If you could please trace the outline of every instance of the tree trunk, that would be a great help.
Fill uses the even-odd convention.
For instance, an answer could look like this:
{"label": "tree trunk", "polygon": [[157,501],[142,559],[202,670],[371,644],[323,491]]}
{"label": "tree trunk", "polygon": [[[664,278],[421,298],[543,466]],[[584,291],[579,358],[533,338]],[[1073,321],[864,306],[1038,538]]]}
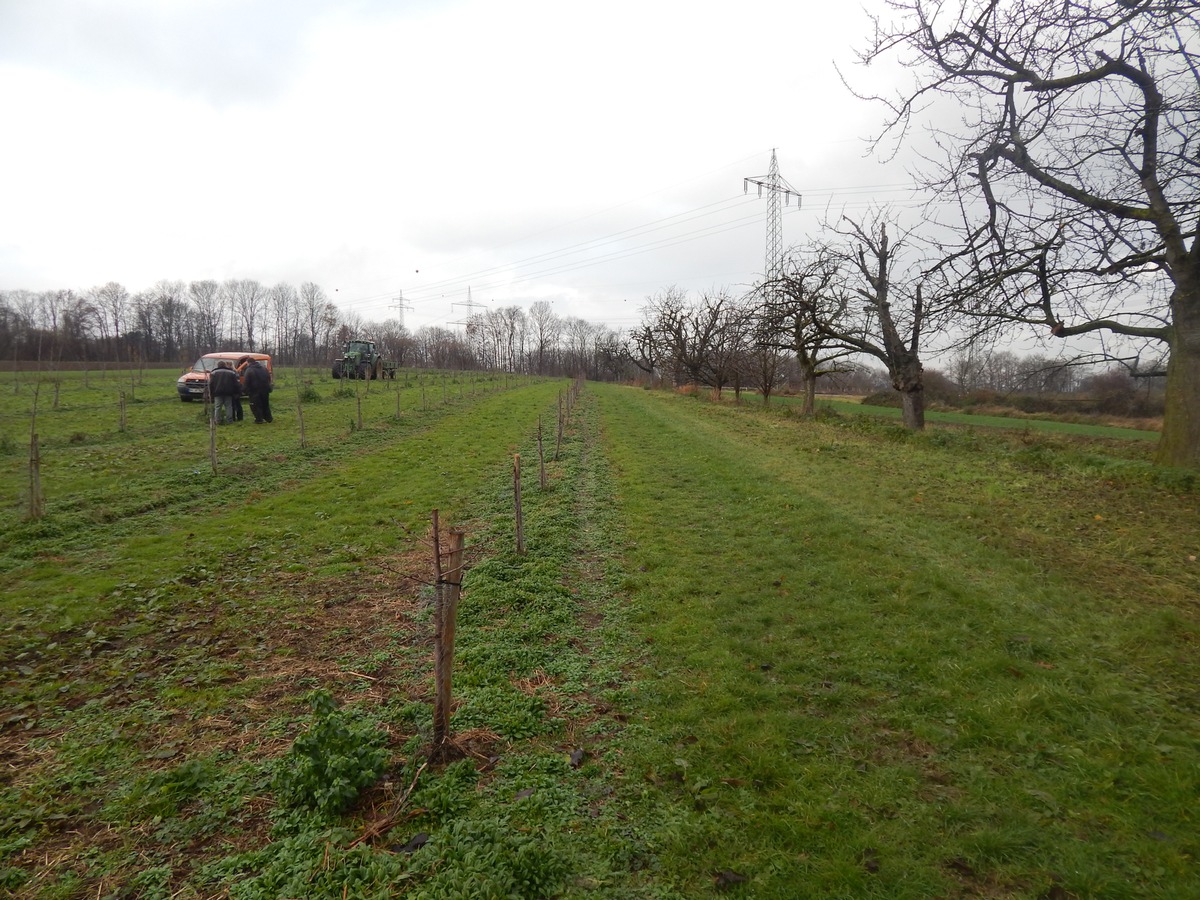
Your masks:
{"label": "tree trunk", "polygon": [[904,353],[897,362],[891,374],[893,387],[901,393],[904,426],[910,430],[923,431],[925,423],[924,412],[925,406],[923,388],[923,368],[916,353]]}
{"label": "tree trunk", "polygon": [[925,405],[923,389],[919,385],[916,389],[902,393],[902,409],[904,426],[908,429],[917,431],[923,430],[925,425],[924,410]]}
{"label": "tree trunk", "polygon": [[1175,302],[1173,313],[1173,330],[1167,376],[1163,429],[1157,449],[1156,460],[1159,464],[1195,468],[1200,468],[1200,304]]}
{"label": "tree trunk", "polygon": [[815,410],[815,390],[816,374],[815,367],[807,356],[798,357],[798,374],[800,379],[802,399],[801,415],[808,417],[813,415]]}

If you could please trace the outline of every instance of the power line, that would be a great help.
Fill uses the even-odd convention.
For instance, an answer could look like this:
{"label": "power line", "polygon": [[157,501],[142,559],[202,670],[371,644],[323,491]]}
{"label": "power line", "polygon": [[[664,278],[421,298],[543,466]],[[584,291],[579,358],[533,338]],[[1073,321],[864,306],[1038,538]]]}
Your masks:
{"label": "power line", "polygon": [[[748,216],[711,224],[675,235],[670,235],[639,245],[583,259],[569,259],[624,241],[641,238],[711,216],[734,210],[754,200],[727,197],[701,206],[564,247],[424,285],[414,293],[410,290],[408,299],[417,303],[430,303],[462,286],[475,283],[478,279],[529,266],[540,266],[515,278],[485,280],[481,287],[486,290],[502,286],[526,283],[536,278],[561,274],[723,233],[743,227],[757,216]],[[809,196],[825,197],[831,202],[836,196],[870,194],[876,199],[843,204],[842,209],[856,209],[875,205],[879,193],[914,192],[919,189],[910,183],[893,182],[874,185],[841,186],[810,191]],[[387,295],[359,298],[358,303],[369,302]],[[791,185],[787,185],[786,192],[800,194]],[[911,200],[903,204],[909,206],[925,201]],[[581,221],[592,216],[584,216],[572,221]],[[514,240],[499,246],[512,246]],[[628,203],[608,208],[615,209]]]}

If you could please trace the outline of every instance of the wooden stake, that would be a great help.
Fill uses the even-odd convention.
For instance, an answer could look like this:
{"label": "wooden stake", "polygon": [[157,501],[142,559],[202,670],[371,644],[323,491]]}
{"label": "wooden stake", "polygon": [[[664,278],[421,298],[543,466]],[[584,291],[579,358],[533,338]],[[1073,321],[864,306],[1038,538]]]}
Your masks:
{"label": "wooden stake", "polygon": [[558,396],[558,408],[557,429],[556,446],[554,454],[554,460],[557,461],[559,457],[564,429],[563,421],[564,417],[563,404],[563,400],[561,391]]}
{"label": "wooden stake", "polygon": [[299,442],[302,449],[306,447],[306,437],[303,413],[303,404],[298,392],[297,412],[299,431]]}
{"label": "wooden stake", "polygon": [[40,479],[40,448],[38,434],[35,432],[31,434],[29,468],[29,508],[28,515],[31,520],[38,520],[44,516],[44,503]]}
{"label": "wooden stake", "polygon": [[516,552],[524,555],[525,549],[523,527],[523,517],[521,497],[521,461],[520,454],[514,454],[514,466],[513,470],[516,543]]}
{"label": "wooden stake", "polygon": [[543,445],[542,420],[539,415],[537,434],[537,443],[539,459],[539,484],[541,489],[545,490],[547,486],[547,479],[545,463],[545,457]]}
{"label": "wooden stake", "polygon": [[217,437],[217,423],[214,417],[209,417],[209,447],[211,470],[214,475],[218,474]]}
{"label": "wooden stake", "polygon": [[126,431],[127,420],[126,415],[126,393],[121,390],[119,400],[119,408],[120,414],[119,431],[123,433]]}
{"label": "wooden stake", "polygon": [[452,676],[457,610],[462,584],[465,529],[451,528],[449,532],[449,543],[444,567],[439,533],[440,525],[436,508],[432,516],[436,603],[435,612],[435,696],[433,740],[433,757],[444,760],[450,750],[450,712],[452,704]]}

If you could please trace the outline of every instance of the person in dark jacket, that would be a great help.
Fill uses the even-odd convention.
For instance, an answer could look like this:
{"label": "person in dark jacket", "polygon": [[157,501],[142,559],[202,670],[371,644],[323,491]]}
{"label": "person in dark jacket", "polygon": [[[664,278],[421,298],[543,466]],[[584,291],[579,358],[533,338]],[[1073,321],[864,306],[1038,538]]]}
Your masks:
{"label": "person in dark jacket", "polygon": [[240,392],[241,387],[236,373],[229,362],[221,359],[216,369],[209,374],[209,390],[213,403],[212,415],[214,423],[225,424],[234,421],[234,399]]}
{"label": "person in dark jacket", "polygon": [[273,421],[270,405],[270,395],[271,387],[270,374],[266,367],[257,359],[250,359],[244,371],[242,383],[244,393],[248,396],[250,409],[255,418],[255,424],[269,423]]}

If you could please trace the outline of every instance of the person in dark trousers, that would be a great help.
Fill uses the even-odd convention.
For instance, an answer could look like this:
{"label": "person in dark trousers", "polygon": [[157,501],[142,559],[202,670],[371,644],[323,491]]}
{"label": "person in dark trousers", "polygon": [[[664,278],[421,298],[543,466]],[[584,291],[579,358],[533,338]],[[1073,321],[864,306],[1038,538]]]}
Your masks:
{"label": "person in dark trousers", "polygon": [[244,391],[240,369],[235,368],[235,372],[238,376],[239,384],[239,393],[232,398],[233,412],[233,421],[240,422],[244,420],[244,411],[242,401],[242,396]]}
{"label": "person in dark trousers", "polygon": [[259,361],[255,359],[249,359],[244,371],[242,385],[245,393],[249,399],[250,409],[255,418],[255,424],[269,423],[273,421],[269,400],[271,388],[270,374],[266,367]]}
{"label": "person in dark trousers", "polygon": [[214,422],[218,424],[226,424],[234,421],[234,399],[240,392],[241,388],[237,374],[228,361],[222,360],[209,376],[209,391],[213,402],[212,417]]}

